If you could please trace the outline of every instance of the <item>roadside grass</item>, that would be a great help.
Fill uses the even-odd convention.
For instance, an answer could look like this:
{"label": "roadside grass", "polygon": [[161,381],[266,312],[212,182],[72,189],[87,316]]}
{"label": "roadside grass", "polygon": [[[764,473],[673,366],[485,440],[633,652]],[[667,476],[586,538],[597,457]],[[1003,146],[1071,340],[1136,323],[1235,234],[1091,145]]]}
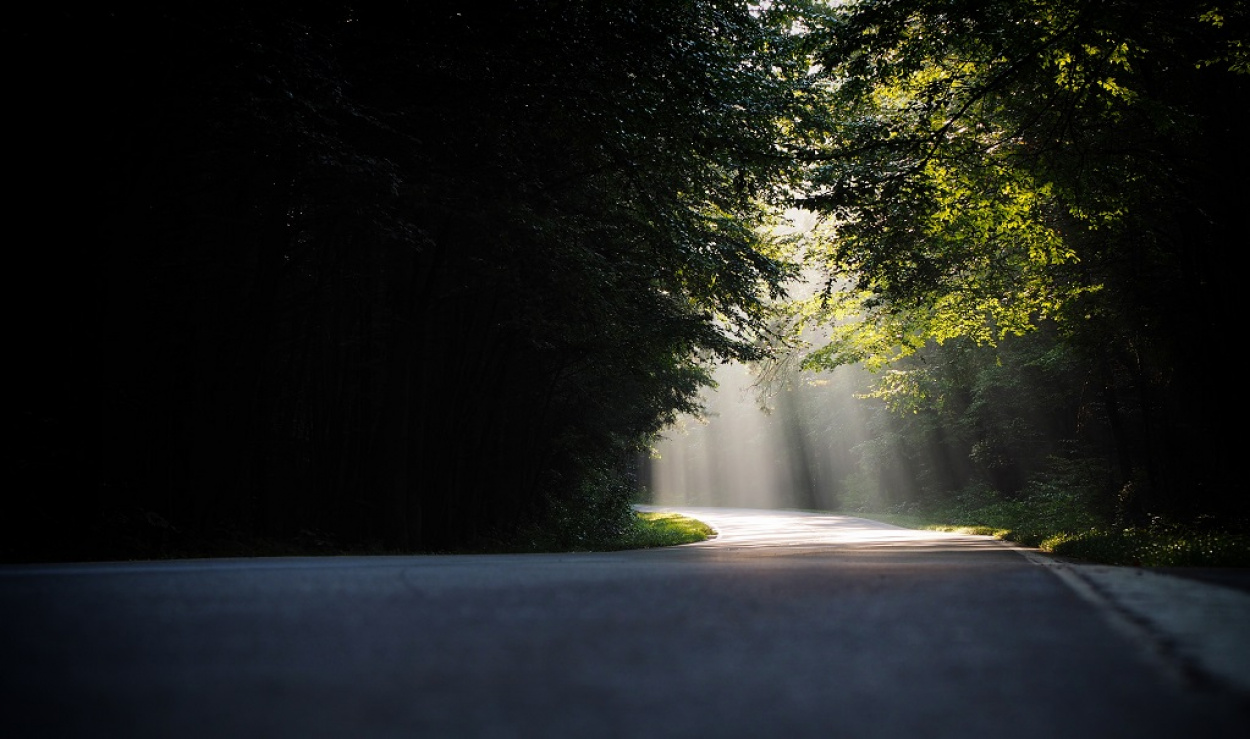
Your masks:
{"label": "roadside grass", "polygon": [[1250,567],[1250,536],[1219,532],[1186,530],[1173,526],[1144,528],[1096,529],[1074,533],[1061,532],[1046,538],[1039,545],[1040,550],[1063,556],[1108,564],[1123,565],[1167,567]]}
{"label": "roadside grass", "polygon": [[659,512],[637,512],[633,528],[621,538],[621,549],[635,549],[674,546],[705,541],[716,533],[711,527],[701,521],[675,513]]}
{"label": "roadside grass", "polygon": [[1204,529],[1158,520],[1145,527],[1118,527],[1085,520],[1081,525],[1061,525],[1073,516],[1071,507],[1058,516],[1037,515],[1038,511],[995,504],[983,507],[952,510],[893,512],[858,512],[846,513],[909,528],[992,536],[1060,556],[1101,564],[1155,567],[1250,567],[1250,534]]}
{"label": "roadside grass", "polygon": [[672,512],[635,512],[619,525],[600,527],[585,526],[527,530],[510,540],[488,543],[475,549],[459,553],[544,553],[620,551],[675,546],[703,541],[715,535],[714,529],[700,521]]}

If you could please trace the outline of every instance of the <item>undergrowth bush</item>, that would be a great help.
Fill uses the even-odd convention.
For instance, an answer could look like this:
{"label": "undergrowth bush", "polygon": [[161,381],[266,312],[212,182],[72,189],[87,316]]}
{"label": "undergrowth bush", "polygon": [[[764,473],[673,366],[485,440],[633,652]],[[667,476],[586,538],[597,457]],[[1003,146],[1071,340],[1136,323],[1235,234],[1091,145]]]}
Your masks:
{"label": "undergrowth bush", "polygon": [[552,499],[548,501],[547,515],[533,526],[523,531],[510,547],[526,551],[592,551],[607,548],[630,533],[635,517],[632,506],[633,488],[620,474],[604,470],[591,470],[574,493],[567,499]]}
{"label": "undergrowth bush", "polygon": [[1115,524],[1113,511],[1099,505],[1100,480],[1106,472],[1099,461],[1052,459],[1047,473],[1031,480],[1016,498],[1006,498],[984,485],[969,487],[943,504],[907,511],[883,511],[886,518],[900,525],[990,535],[1061,556],[1113,565],[1192,567],[1250,567],[1250,536],[1243,527],[1220,530],[1202,522],[1187,524],[1156,518],[1146,527],[1126,527]]}
{"label": "undergrowth bush", "polygon": [[1097,527],[1103,522],[1091,509],[1083,492],[1038,485],[1032,486],[1018,499],[1007,499],[984,487],[972,488],[957,496],[950,504],[933,511],[934,516],[947,522],[949,526],[970,529],[975,533],[992,534],[1030,546],[1037,546],[1045,539],[1060,533],[1082,531]]}
{"label": "undergrowth bush", "polygon": [[1186,531],[1176,526],[1156,526],[1142,528],[1110,529],[1093,529],[1076,533],[1062,533],[1049,537],[1039,545],[1042,550],[1063,556],[1115,565],[1184,567],[1191,566],[1224,567],[1250,567],[1250,536],[1218,532]]}

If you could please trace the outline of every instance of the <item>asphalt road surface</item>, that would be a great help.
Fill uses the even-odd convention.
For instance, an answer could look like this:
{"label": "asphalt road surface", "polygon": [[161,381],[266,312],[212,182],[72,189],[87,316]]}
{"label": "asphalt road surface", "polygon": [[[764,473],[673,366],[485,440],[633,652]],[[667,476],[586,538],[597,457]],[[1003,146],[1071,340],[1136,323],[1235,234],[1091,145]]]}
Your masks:
{"label": "asphalt road surface", "polygon": [[1250,592],[1219,584],[1136,569],[1075,566],[981,537],[913,531],[853,518],[789,512],[684,508],[719,529],[713,541],[669,549],[606,554],[217,560],[0,567],[0,737],[57,737],[590,737],[902,737],[1188,738],[1250,737]]}

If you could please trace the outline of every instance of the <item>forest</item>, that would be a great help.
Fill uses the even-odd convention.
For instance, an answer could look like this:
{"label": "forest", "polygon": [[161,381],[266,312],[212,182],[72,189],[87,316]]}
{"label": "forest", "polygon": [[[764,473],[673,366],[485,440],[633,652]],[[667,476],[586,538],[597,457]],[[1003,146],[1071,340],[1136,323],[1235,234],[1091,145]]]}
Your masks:
{"label": "forest", "polygon": [[[681,414],[696,414],[717,367],[740,362],[809,421],[802,442],[818,454],[860,455],[856,478],[828,481],[825,508],[870,498],[882,507],[915,508],[974,497],[1012,502],[1057,495],[1104,525],[1159,521],[1245,533],[1250,511],[1235,455],[1242,404],[1237,384],[1219,380],[1225,357],[1235,362],[1236,253],[1245,247],[1250,8],[1214,0],[758,0],[517,0],[505,3],[183,3],[171,8],[71,7],[18,14],[14,212],[26,235],[11,262],[16,464],[0,550],[7,561],[171,556],[210,541],[270,540],[374,551],[465,551],[546,532],[571,546],[619,531],[631,517],[652,448]],[[809,379],[855,367],[869,379],[857,392],[879,404],[871,437],[848,446],[830,416],[832,384]],[[797,208],[816,223],[804,232],[783,228]]]}

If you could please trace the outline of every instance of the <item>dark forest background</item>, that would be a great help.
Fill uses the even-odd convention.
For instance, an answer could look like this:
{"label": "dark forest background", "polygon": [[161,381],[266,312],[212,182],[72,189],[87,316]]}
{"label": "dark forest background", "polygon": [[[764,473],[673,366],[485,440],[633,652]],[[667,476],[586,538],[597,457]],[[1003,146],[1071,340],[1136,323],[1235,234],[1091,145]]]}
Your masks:
{"label": "dark forest background", "polygon": [[[1245,249],[1245,6],[1236,3],[1215,19],[1206,3],[878,2],[846,14],[806,1],[758,6],[714,0],[607,3],[524,0],[507,4],[189,3],[163,9],[73,8],[16,13],[12,24],[10,313],[13,459],[0,549],[9,560],[165,556],[214,542],[262,539],[378,551],[451,551],[550,530],[569,543],[621,529],[629,519],[640,457],[676,414],[693,410],[715,362],[760,360],[786,352],[784,287],[807,258],[834,279],[857,281],[880,316],[913,316],[970,286],[987,302],[1036,283],[1017,257],[999,239],[910,239],[908,229],[939,211],[934,158],[1001,193],[1003,180],[1051,183],[1041,218],[1081,257],[1047,265],[1047,283],[1069,286],[1026,338],[991,347],[966,333],[928,346],[944,402],[896,418],[889,437],[899,450],[945,445],[943,469],[913,469],[939,498],[981,481],[1018,496],[1031,475],[1098,462],[1093,489],[1107,515],[1243,521],[1247,511],[1240,461],[1238,254]],[[843,224],[843,235],[809,252],[768,238],[766,227],[783,207],[799,203]],[[1010,411],[1023,397],[1044,404],[1051,424],[1021,432]],[[808,364],[833,366],[866,356],[844,344]],[[982,459],[1035,459],[1001,480]],[[872,90],[904,91],[911,103],[885,112]],[[947,64],[955,73],[925,87],[915,73]],[[1002,367],[1030,367],[996,385],[986,374]]]}
{"label": "dark forest background", "polygon": [[[17,215],[36,226],[13,274],[28,300],[19,300],[18,466],[3,546],[10,556],[140,555],[198,538],[307,537],[401,550],[440,550],[514,533],[526,525],[612,529],[628,519],[632,466],[646,439],[691,402],[708,358],[747,358],[764,299],[786,274],[783,264],[760,254],[742,213],[772,185],[783,163],[764,157],[774,138],[771,107],[788,104],[777,91],[731,75],[730,68],[763,50],[759,23],[733,3],[516,3],[490,4],[266,4],[213,2],[143,10],[63,10],[18,23],[30,69],[21,81],[25,137]],[[729,106],[747,94],[758,112],[745,120]]]}

